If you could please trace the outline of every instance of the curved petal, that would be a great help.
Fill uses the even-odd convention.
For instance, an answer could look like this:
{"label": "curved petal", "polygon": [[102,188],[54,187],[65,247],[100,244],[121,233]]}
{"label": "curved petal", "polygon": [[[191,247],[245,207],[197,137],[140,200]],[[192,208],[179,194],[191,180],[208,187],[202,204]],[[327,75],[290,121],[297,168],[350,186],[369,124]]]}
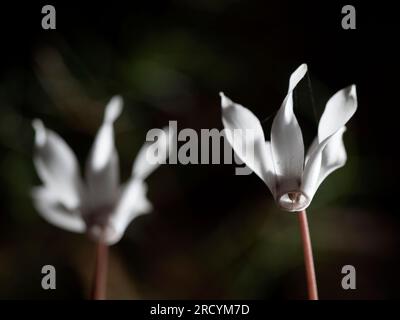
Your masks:
{"label": "curved petal", "polygon": [[63,205],[71,209],[78,207],[80,204],[80,195],[82,188],[82,183],[79,170],[79,165],[75,155],[68,145],[59,135],[45,127],[41,120],[35,119],[32,124],[35,131],[34,162],[37,172],[39,176],[47,188],[54,194]]}
{"label": "curved petal", "polygon": [[318,128],[318,141],[321,142],[331,135],[335,133],[347,123],[349,119],[353,116],[356,111],[357,107],[357,100],[356,87],[354,84],[339,91],[332,96],[328,101],[325,108],[324,112],[321,117]]}
{"label": "curved petal", "polygon": [[113,124],[120,114],[122,110],[122,98],[118,96],[114,96],[110,101],[106,108],[103,123],[97,134],[88,159],[86,167],[86,176],[88,188],[87,201],[89,206],[93,207],[98,206],[104,206],[112,204],[118,196],[119,172],[119,160],[114,141],[114,131]]}
{"label": "curved petal", "polygon": [[147,142],[142,146],[137,155],[132,168],[132,174],[135,178],[139,178],[143,180],[147,178],[160,164],[165,164],[168,157],[169,151],[173,146],[176,142],[176,132],[170,127],[165,127],[162,129],[156,129],[155,136],[157,136],[157,140],[152,143]]}
{"label": "curved petal", "polygon": [[63,206],[59,200],[59,197],[46,187],[35,187],[32,192],[32,196],[34,201],[34,205],[36,209],[39,213],[47,222],[65,230],[73,232],[81,233],[85,232],[86,227],[84,222],[77,210],[69,210],[64,206]]}
{"label": "curved petal", "polygon": [[255,115],[248,109],[240,105],[233,102],[221,92],[222,120],[225,130],[225,136],[238,157],[254,172],[265,182],[273,194],[275,193],[275,172],[272,160],[270,144],[266,142],[261,124]]}
{"label": "curved petal", "polygon": [[300,185],[303,171],[304,161],[304,144],[301,130],[293,110],[293,91],[299,82],[307,72],[307,65],[303,64],[290,76],[288,92],[281,107],[278,112],[273,121],[271,131],[271,147],[277,178],[278,195],[297,190]]}
{"label": "curved petal", "polygon": [[139,215],[150,212],[152,210],[152,206],[146,196],[147,190],[147,186],[141,179],[131,179],[123,188],[121,196],[113,214],[112,215],[109,221],[110,226],[105,236],[106,241],[110,245],[114,244],[121,239],[126,229],[132,220]]}
{"label": "curved petal", "polygon": [[331,135],[318,145],[312,150],[310,149],[309,159],[306,164],[303,177],[302,190],[311,200],[319,186],[322,182],[330,173],[344,165],[347,159],[346,152],[343,141],[343,135],[346,129],[345,127],[341,127],[335,134]]}
{"label": "curved petal", "polygon": [[338,169],[344,166],[347,160],[347,155],[343,140],[343,135],[346,130],[346,127],[342,127],[337,133],[333,135],[329,142],[327,144],[322,153],[321,166],[320,174],[319,175],[318,184],[317,188],[329,174]]}
{"label": "curved petal", "polygon": [[311,154],[313,154],[318,147],[319,143],[318,139],[318,135],[313,141],[309,147],[306,154],[305,159],[305,167],[307,164]]}

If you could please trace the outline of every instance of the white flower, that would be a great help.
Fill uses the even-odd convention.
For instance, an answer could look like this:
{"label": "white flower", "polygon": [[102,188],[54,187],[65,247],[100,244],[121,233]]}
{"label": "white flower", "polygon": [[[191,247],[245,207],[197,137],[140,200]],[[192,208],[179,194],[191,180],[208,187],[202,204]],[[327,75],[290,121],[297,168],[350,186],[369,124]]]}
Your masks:
{"label": "white flower", "polygon": [[[290,77],[288,92],[272,123],[270,142],[265,140],[262,126],[254,114],[246,108],[233,102],[221,92],[222,117],[227,139],[239,158],[266,183],[279,206],[283,209],[289,211],[301,211],[308,207],[317,189],[321,183],[330,173],[344,165],[347,158],[342,137],[346,129],[345,125],[355,112],[357,108],[356,86],[352,85],[339,91],[329,99],[319,122],[318,133],[305,156],[302,132],[293,110],[293,90],[307,72],[307,64],[302,64]],[[252,130],[253,135],[239,136],[232,133],[237,130]],[[255,150],[253,154],[246,154],[243,148]]]}
{"label": "white flower", "polygon": [[[98,241],[103,241],[110,245],[119,241],[130,222],[138,215],[149,212],[153,208],[146,197],[147,187],[144,180],[158,165],[166,160],[169,143],[171,143],[173,134],[164,129],[164,134],[152,144],[146,144],[141,148],[133,165],[132,176],[124,185],[120,185],[119,176],[119,161],[114,142],[114,133],[113,124],[122,111],[122,98],[116,95],[110,101],[106,108],[103,123],[98,132],[86,164],[85,177],[87,182],[83,181],[80,175],[79,165],[75,155],[63,139],[56,133],[44,127],[43,122],[37,119],[32,122],[35,130],[35,149],[34,162],[37,172],[43,183],[42,187],[34,187],[32,194],[36,208],[42,217],[52,224],[67,230],[80,233],[86,232],[90,237]],[[157,147],[158,158],[148,162],[148,154]]]}

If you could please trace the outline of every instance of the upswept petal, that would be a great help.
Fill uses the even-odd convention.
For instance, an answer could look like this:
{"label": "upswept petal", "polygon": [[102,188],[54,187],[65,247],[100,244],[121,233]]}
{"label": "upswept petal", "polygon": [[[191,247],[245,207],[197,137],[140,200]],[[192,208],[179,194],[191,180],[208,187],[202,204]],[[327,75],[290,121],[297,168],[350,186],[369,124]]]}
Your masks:
{"label": "upswept petal", "polygon": [[329,136],[312,150],[310,149],[310,153],[308,156],[308,160],[305,167],[301,189],[311,200],[319,186],[322,182],[330,173],[344,165],[347,159],[345,148],[343,142],[343,135],[346,129],[345,127],[341,127],[335,134]]}
{"label": "upswept petal", "polygon": [[324,111],[321,117],[318,128],[318,141],[321,142],[331,135],[337,132],[341,128],[345,126],[349,119],[353,116],[356,111],[357,107],[357,99],[356,88],[355,84],[340,90],[336,93],[329,99],[327,103]]}
{"label": "upswept petal", "polygon": [[270,146],[269,142],[266,142],[261,124],[255,115],[248,109],[232,101],[221,92],[222,120],[225,130],[225,136],[238,157],[254,172],[265,182],[273,194],[275,193],[275,172],[271,154]]}
{"label": "upswept petal", "polygon": [[319,143],[318,140],[318,136],[316,136],[309,147],[306,154],[305,159],[305,167],[307,164],[311,154],[313,154],[318,147]]}
{"label": "upswept petal", "polygon": [[34,162],[37,172],[44,184],[64,206],[70,209],[74,209],[80,205],[80,199],[82,188],[82,182],[80,176],[79,165],[74,153],[63,139],[57,134],[51,130],[45,128],[41,120],[35,119],[32,124],[35,131]]}
{"label": "upswept petal", "polygon": [[78,210],[68,210],[59,200],[59,196],[51,191],[48,187],[37,187],[32,190],[32,196],[34,201],[34,205],[36,209],[43,218],[48,222],[56,226],[66,230],[74,232],[81,233],[85,232],[86,227],[84,222],[80,216]]}
{"label": "upswept petal", "polygon": [[161,164],[165,164],[169,154],[169,150],[174,148],[173,146],[176,142],[176,132],[174,132],[172,128],[164,127],[162,130],[158,128],[157,140],[154,142],[148,142],[143,145],[139,151],[134,162],[132,169],[132,176],[136,178],[145,179]]}
{"label": "upswept petal", "polygon": [[293,91],[297,85],[307,72],[307,65],[303,64],[292,73],[290,79],[288,92],[281,107],[278,112],[273,121],[271,131],[271,147],[277,179],[278,194],[276,195],[292,191],[297,190],[301,182],[304,164],[304,144],[301,130],[293,110]]}
{"label": "upswept petal", "polygon": [[322,152],[321,169],[319,177],[318,187],[326,177],[331,173],[339,168],[344,166],[347,160],[347,155],[343,140],[343,135],[346,130],[346,127],[342,127],[336,134],[334,134],[332,138],[326,146]]}
{"label": "upswept petal", "polygon": [[317,189],[324,179],[333,171],[339,168],[345,164],[347,157],[343,142],[343,134],[346,130],[345,125],[354,114],[357,108],[357,103],[356,86],[352,85],[335,93],[327,102],[324,112],[321,117],[318,128],[318,135],[310,147],[306,157],[306,163],[303,178],[302,189],[311,199],[314,195]]}
{"label": "upswept petal", "polygon": [[122,110],[122,97],[116,96],[111,99],[106,108],[103,122],[97,134],[90,153],[86,166],[86,176],[88,188],[87,201],[89,206],[101,206],[108,205],[114,201],[118,195],[119,173],[119,161],[117,152],[115,147],[114,136],[114,131],[113,124],[120,114]]}
{"label": "upswept petal", "polygon": [[152,206],[146,197],[147,189],[147,185],[140,179],[131,178],[123,188],[121,196],[113,214],[110,218],[108,232],[106,232],[105,238],[108,244],[112,245],[119,241],[123,235],[126,229],[132,220],[139,215],[147,213],[152,210]]}

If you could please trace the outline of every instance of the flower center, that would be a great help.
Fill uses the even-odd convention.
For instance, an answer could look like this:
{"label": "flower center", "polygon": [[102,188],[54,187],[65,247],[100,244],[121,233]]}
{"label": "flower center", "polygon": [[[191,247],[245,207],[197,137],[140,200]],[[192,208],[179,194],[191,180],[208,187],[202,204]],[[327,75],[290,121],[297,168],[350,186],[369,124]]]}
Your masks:
{"label": "flower center", "polygon": [[89,237],[96,241],[100,240],[105,241],[109,238],[115,233],[113,228],[110,224],[109,220],[114,208],[112,205],[105,205],[100,207],[92,208],[86,210],[83,218],[86,224]]}
{"label": "flower center", "polygon": [[292,191],[286,193],[282,195],[278,198],[278,203],[281,208],[287,211],[293,212],[297,211],[301,211],[305,209],[308,205],[309,203],[309,199],[303,192],[299,191]]}

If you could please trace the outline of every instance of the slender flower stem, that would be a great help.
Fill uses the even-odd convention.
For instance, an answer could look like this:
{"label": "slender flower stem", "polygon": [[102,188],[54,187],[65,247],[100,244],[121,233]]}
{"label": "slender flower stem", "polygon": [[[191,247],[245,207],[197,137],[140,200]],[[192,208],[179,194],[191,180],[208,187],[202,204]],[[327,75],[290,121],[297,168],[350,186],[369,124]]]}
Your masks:
{"label": "slender flower stem", "polygon": [[96,254],[95,271],[93,283],[92,294],[92,300],[105,300],[106,298],[107,271],[108,263],[108,245],[102,241],[97,242]]}
{"label": "slender flower stem", "polygon": [[304,254],[304,259],[306,272],[308,293],[308,300],[318,300],[318,295],[313,256],[310,236],[308,224],[307,215],[305,210],[298,212],[299,221],[302,241],[303,248]]}

